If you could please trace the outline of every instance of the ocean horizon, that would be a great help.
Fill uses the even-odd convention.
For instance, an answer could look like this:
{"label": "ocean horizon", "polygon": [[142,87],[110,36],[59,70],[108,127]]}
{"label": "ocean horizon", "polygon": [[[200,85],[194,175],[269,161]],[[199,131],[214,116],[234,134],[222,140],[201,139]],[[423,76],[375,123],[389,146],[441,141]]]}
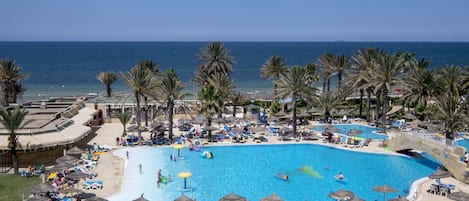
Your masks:
{"label": "ocean horizon", "polygon": [[[184,83],[186,92],[195,94],[199,88],[191,81],[195,70],[200,63],[197,59],[197,55],[209,42],[202,41],[198,42],[155,42],[133,41],[118,42],[102,41],[75,41],[63,42],[25,41],[23,42],[0,42],[0,59],[10,58],[15,60],[17,64],[22,67],[22,72],[31,76],[23,82],[28,89],[19,101],[23,102],[54,97],[80,95],[86,95],[90,93],[104,93],[104,86],[96,78],[99,73],[105,71],[112,71],[117,74],[128,71],[141,60],[149,59],[158,63],[161,71],[165,71],[172,66]],[[305,65],[312,62],[316,62],[319,56],[329,52],[351,56],[359,48],[376,47],[391,53],[399,51],[415,53],[418,59],[424,58],[431,61],[430,68],[439,68],[447,64],[465,66],[469,65],[469,42],[354,42],[350,41],[322,42],[309,42],[289,41],[273,42],[261,41],[255,42],[247,41],[235,42],[227,40],[224,44],[236,61],[232,76],[238,91],[253,94],[269,94],[273,86],[271,81],[260,77],[260,69],[269,56],[278,55],[284,58],[287,65]],[[112,86],[113,91],[124,93],[130,91],[125,83],[119,79]]]}

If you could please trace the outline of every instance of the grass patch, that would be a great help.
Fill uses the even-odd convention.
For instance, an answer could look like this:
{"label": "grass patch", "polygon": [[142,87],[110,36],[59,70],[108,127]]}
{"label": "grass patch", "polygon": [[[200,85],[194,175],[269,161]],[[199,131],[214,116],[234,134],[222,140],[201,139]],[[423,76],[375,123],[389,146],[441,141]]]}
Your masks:
{"label": "grass patch", "polygon": [[0,200],[9,200],[14,201],[23,199],[23,192],[26,199],[30,194],[30,191],[32,187],[40,183],[40,178],[38,177],[32,177],[28,179],[24,177],[18,175],[0,174]]}

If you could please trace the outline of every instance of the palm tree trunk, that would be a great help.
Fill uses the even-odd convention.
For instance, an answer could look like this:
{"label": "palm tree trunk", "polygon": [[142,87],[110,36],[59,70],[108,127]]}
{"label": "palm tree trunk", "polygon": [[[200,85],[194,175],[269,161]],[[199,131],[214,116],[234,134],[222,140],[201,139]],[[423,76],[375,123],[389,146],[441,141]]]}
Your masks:
{"label": "palm tree trunk", "polygon": [[366,118],[367,122],[371,122],[370,116],[371,106],[371,89],[369,88],[367,88],[367,105]]}
{"label": "palm tree trunk", "polygon": [[323,88],[322,92],[325,93],[326,91],[326,80],[324,77],[323,80],[324,78],[323,83]]}
{"label": "palm tree trunk", "polygon": [[106,84],[106,87],[107,97],[111,97],[111,91],[112,93],[111,86],[110,84]]}
{"label": "palm tree trunk", "polygon": [[12,142],[12,146],[10,150],[11,152],[12,160],[12,164],[14,169],[14,173],[15,175],[19,174],[19,169],[17,153],[16,148],[17,144],[15,139],[14,141],[16,142]]}
{"label": "palm tree trunk", "polygon": [[382,92],[383,98],[383,106],[382,123],[382,129],[383,133],[387,134],[386,133],[386,117],[387,107],[388,103],[387,102],[388,91],[385,87]]}
{"label": "palm tree trunk", "polygon": [[330,78],[328,78],[327,81],[327,92],[330,92]]}
{"label": "palm tree trunk", "polygon": [[170,128],[169,129],[169,138],[172,143],[173,135],[173,115],[174,103],[171,99],[169,102],[169,108],[168,112]]}
{"label": "palm tree trunk", "polygon": [[380,90],[375,94],[376,100],[376,118],[372,120],[374,121],[378,121],[380,116],[380,109],[381,107],[380,102],[381,90]]}
{"label": "palm tree trunk", "polygon": [[340,92],[341,87],[342,83],[342,73],[338,73],[338,89],[337,87],[338,90],[336,91]]}
{"label": "palm tree trunk", "polygon": [[211,117],[207,117],[208,134],[209,140],[207,141],[212,142],[212,134],[211,130],[213,130],[209,127],[211,127],[212,120]]}
{"label": "palm tree trunk", "polygon": [[233,108],[233,112],[232,116],[235,117],[236,117],[236,107],[237,107],[234,103]]}
{"label": "palm tree trunk", "polygon": [[296,113],[297,109],[296,96],[295,94],[293,97],[293,112],[292,117],[293,122],[292,124],[293,128],[293,132],[295,139],[297,136],[297,125],[296,121],[297,117]]}
{"label": "palm tree trunk", "polygon": [[144,96],[144,103],[145,101],[144,110],[145,126],[148,127],[148,111],[147,113],[148,109],[147,107],[148,103],[148,97]]}
{"label": "palm tree trunk", "polygon": [[359,105],[360,103],[359,110],[359,117],[362,118],[363,106],[363,102],[364,90],[362,89],[360,89],[360,96]]}
{"label": "palm tree trunk", "polygon": [[140,106],[140,98],[139,93],[135,92],[136,104],[136,113],[137,129],[138,137],[138,141],[140,145],[143,143],[141,139],[142,138],[141,134],[141,130],[140,128],[141,124],[141,120],[140,111],[141,113]]}

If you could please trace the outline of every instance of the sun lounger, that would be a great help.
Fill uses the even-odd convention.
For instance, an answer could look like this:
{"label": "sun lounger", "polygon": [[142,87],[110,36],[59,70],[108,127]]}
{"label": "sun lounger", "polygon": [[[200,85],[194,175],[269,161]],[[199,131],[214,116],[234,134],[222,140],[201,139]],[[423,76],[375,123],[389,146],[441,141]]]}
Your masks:
{"label": "sun lounger", "polygon": [[92,190],[102,189],[103,187],[103,181],[99,180],[87,180],[83,185],[83,189],[85,190],[89,190],[94,189]]}
{"label": "sun lounger", "polygon": [[444,188],[446,188],[450,190],[454,190],[455,189],[455,185],[453,184],[446,184],[441,182],[440,179],[435,179],[436,184],[441,188],[439,189]]}

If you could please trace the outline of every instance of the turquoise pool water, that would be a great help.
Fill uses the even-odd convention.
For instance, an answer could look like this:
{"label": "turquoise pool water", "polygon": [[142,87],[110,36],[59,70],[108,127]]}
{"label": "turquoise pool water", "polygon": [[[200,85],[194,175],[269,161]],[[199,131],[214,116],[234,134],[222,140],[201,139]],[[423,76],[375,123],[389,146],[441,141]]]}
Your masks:
{"label": "turquoise pool water", "polygon": [[[337,124],[332,126],[336,127],[335,128],[339,129],[339,133],[345,134],[349,132],[352,129],[356,129],[361,130],[364,132],[361,134],[357,135],[357,137],[365,138],[368,139],[368,138],[375,139],[387,139],[387,136],[382,134],[373,133],[381,129],[379,128],[373,127],[355,124]],[[322,127],[321,125],[314,128],[314,130],[323,131],[324,131],[323,125]]]}
{"label": "turquoise pool water", "polygon": [[461,146],[466,148],[466,150],[469,150],[469,139],[461,139],[456,141],[455,141],[454,145],[457,146]]}
{"label": "turquoise pool water", "polygon": [[[171,201],[182,195],[178,189],[183,187],[185,181],[177,176],[178,172],[191,171],[194,175],[187,180],[187,185],[195,189],[191,192],[187,192],[186,195],[199,201],[216,201],[232,192],[243,196],[252,201],[260,200],[274,192],[285,200],[293,201],[306,200],[331,200],[326,196],[329,192],[341,189],[351,190],[364,200],[382,200],[383,195],[372,190],[372,186],[387,184],[398,189],[398,193],[391,193],[386,196],[389,198],[404,195],[408,190],[412,181],[427,176],[433,172],[438,164],[431,163],[427,164],[412,158],[394,155],[375,154],[344,150],[326,146],[303,144],[286,145],[225,146],[207,147],[203,149],[214,153],[214,159],[207,159],[200,157],[200,152],[192,152],[185,148],[180,153],[186,160],[169,161],[170,154],[177,155],[177,150],[172,148],[154,147],[138,147],[119,150],[114,153],[122,158],[128,149],[130,158],[127,162],[123,192],[108,199],[116,201],[137,199],[144,192],[144,197],[152,201]],[[158,189],[157,185],[157,172],[161,167],[163,175],[171,174],[172,181]],[[296,170],[307,165],[315,170],[320,177],[311,176]],[[274,177],[278,173],[288,174],[290,179],[288,183]],[[342,171],[346,178],[346,182],[338,182],[333,176]],[[139,173],[138,167],[141,163],[143,168],[143,174]]]}

